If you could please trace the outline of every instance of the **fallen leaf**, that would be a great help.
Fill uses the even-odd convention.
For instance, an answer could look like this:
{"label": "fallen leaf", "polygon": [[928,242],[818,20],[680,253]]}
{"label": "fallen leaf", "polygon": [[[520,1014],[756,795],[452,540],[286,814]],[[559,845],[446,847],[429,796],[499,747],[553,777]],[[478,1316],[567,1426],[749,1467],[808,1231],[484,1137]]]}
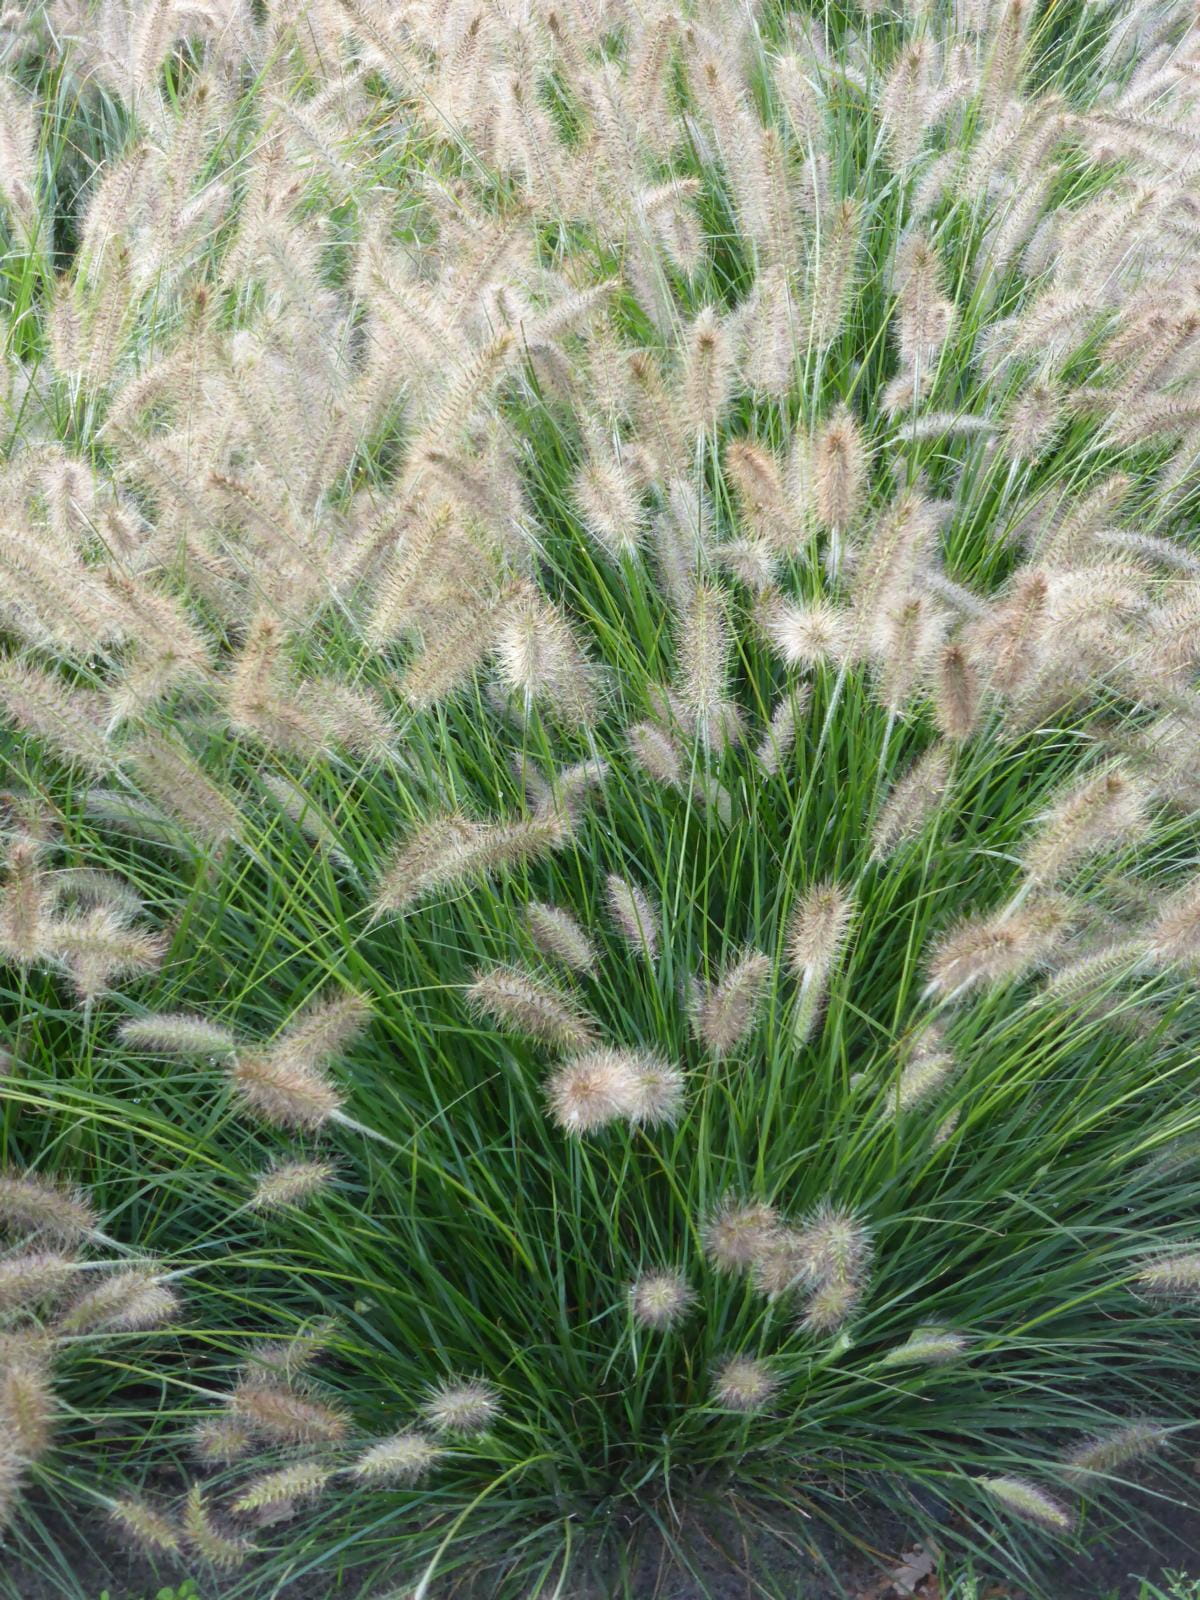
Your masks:
{"label": "fallen leaf", "polygon": [[[922,1547],[902,1553],[899,1565],[889,1573],[889,1581],[902,1597],[917,1595],[919,1586],[934,1573],[936,1564],[932,1555]],[[937,1600],[931,1596],[929,1600]]]}

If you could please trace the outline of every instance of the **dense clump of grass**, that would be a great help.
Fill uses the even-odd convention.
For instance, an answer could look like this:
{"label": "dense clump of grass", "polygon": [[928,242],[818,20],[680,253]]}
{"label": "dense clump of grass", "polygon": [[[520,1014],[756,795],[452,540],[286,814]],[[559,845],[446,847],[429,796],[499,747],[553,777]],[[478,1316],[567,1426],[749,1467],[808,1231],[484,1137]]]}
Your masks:
{"label": "dense clump of grass", "polygon": [[619,1593],[652,1544],[687,1568],[690,1527],[866,1528],[875,1509],[1036,1576],[1049,1544],[1110,1523],[1137,1461],[1173,1451],[1200,1363],[1196,1047],[1199,559],[1191,545],[1198,455],[1195,28],[1186,5],[634,6],[217,5],[52,3],[5,15],[0,161],[10,373],[0,541],[0,691],[8,772],[0,943],[5,1029],[0,1494],[15,1546],[37,1544],[25,1490],[98,1506],[141,1548],[216,1571],[230,1600],[329,1571],[344,1592]]}

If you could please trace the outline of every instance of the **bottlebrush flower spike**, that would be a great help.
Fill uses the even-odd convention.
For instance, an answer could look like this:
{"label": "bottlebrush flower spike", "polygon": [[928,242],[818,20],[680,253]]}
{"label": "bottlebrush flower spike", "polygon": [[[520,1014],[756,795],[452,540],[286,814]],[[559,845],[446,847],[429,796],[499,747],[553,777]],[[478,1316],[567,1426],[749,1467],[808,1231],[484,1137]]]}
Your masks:
{"label": "bottlebrush flower spike", "polygon": [[719,1369],[714,1379],[713,1396],[715,1403],[725,1409],[742,1412],[760,1411],[766,1406],[778,1389],[779,1382],[766,1362],[756,1358],[738,1356],[729,1359]]}
{"label": "bottlebrush flower spike", "polygon": [[1142,1459],[1163,1449],[1171,1439],[1171,1429],[1148,1420],[1137,1419],[1074,1446],[1062,1459],[1061,1473],[1070,1481],[1086,1480],[1089,1476],[1114,1475],[1131,1463]]}
{"label": "bottlebrush flower spike", "polygon": [[903,1344],[888,1352],[881,1360],[884,1366],[915,1364],[924,1365],[939,1365],[953,1361],[965,1353],[968,1348],[968,1341],[964,1335],[947,1329],[935,1327],[923,1327],[915,1330]]}
{"label": "bottlebrush flower spike", "polygon": [[721,1201],[713,1215],[704,1225],[703,1234],[706,1254],[714,1269],[729,1273],[749,1271],[765,1250],[769,1248],[777,1236],[780,1226],[778,1214],[772,1206],[761,1202],[744,1202],[728,1195]]}
{"label": "bottlebrush flower spike", "polygon": [[659,910],[644,891],[620,876],[613,874],[606,879],[606,897],[610,913],[619,934],[631,951],[654,962],[658,951],[658,930],[661,918]]}
{"label": "bottlebrush flower spike", "polygon": [[815,1025],[829,977],[838,960],[849,932],[854,906],[853,898],[837,884],[827,881],[813,886],[802,895],[792,913],[788,936],[788,960],[800,983],[794,1024],[797,1043],[806,1040]]}
{"label": "bottlebrush flower spike", "polygon": [[424,1434],[416,1431],[398,1433],[371,1447],[357,1459],[349,1470],[356,1479],[366,1484],[381,1483],[415,1484],[425,1477],[445,1454],[444,1450]]}
{"label": "bottlebrush flower spike", "polygon": [[142,1500],[130,1498],[119,1498],[109,1503],[110,1519],[116,1531],[141,1549],[157,1555],[176,1555],[180,1547],[180,1531],[177,1525],[165,1514]]}
{"label": "bottlebrush flower spike", "polygon": [[501,1415],[501,1402],[496,1390],[482,1379],[473,1378],[462,1380],[446,1380],[436,1385],[430,1390],[421,1410],[426,1423],[439,1434],[474,1437],[488,1432]]}
{"label": "bottlebrush flower spike", "polygon": [[1070,904],[1056,897],[1046,897],[990,917],[969,919],[937,941],[929,961],[927,993],[956,998],[976,986],[1013,981],[1029,974],[1061,947],[1072,914]]}
{"label": "bottlebrush flower spike", "polygon": [[930,746],[897,781],[880,811],[872,831],[873,855],[875,859],[885,859],[906,842],[920,835],[947,795],[951,780],[951,753],[943,743]]}
{"label": "bottlebrush flower spike", "polygon": [[218,1571],[231,1571],[243,1565],[249,1557],[252,1548],[247,1540],[224,1533],[213,1520],[201,1485],[195,1482],[189,1487],[181,1516],[182,1533],[188,1549]]}
{"label": "bottlebrush flower spike", "polygon": [[696,1302],[697,1296],[689,1286],[683,1273],[674,1269],[657,1269],[641,1273],[629,1287],[630,1305],[634,1319],[642,1327],[655,1331],[666,1331],[683,1321]]}
{"label": "bottlebrush flower spike", "polygon": [[239,1382],[230,1396],[230,1413],[255,1436],[265,1442],[284,1445],[303,1445],[340,1442],[347,1437],[348,1421],[344,1413],[313,1395],[291,1386],[271,1380],[263,1375],[250,1375]]}
{"label": "bottlebrush flower spike", "polygon": [[719,1057],[733,1051],[753,1028],[771,970],[771,961],[765,954],[751,949],[730,962],[717,982],[701,989],[693,1009],[692,1024],[694,1032],[710,1052]]}
{"label": "bottlebrush flower spike", "polygon": [[834,535],[845,535],[853,528],[862,510],[868,463],[867,452],[858,423],[844,405],[839,407],[817,434],[813,448],[812,467],[813,504],[817,521]]}
{"label": "bottlebrush flower spike", "polygon": [[68,1335],[92,1334],[150,1330],[172,1320],[179,1314],[181,1307],[179,1296],[160,1274],[149,1266],[136,1266],[111,1273],[95,1288],[84,1293],[64,1310],[56,1325],[59,1332]]}
{"label": "bottlebrush flower spike", "polygon": [[256,1209],[271,1210],[301,1203],[326,1188],[335,1176],[336,1169],[332,1163],[325,1161],[297,1161],[283,1163],[263,1173],[256,1183],[249,1203]]}
{"label": "bottlebrush flower spike", "polygon": [[1043,886],[1061,879],[1074,865],[1103,850],[1125,848],[1142,836],[1147,826],[1147,796],[1139,783],[1115,766],[1076,786],[1053,805],[1045,815],[1024,852],[1024,866],[1032,883]]}
{"label": "bottlebrush flower spike", "polygon": [[1022,1519],[1057,1533],[1068,1533],[1073,1526],[1074,1520],[1068,1511],[1043,1490],[1023,1479],[1010,1476],[997,1476],[978,1479],[980,1487],[1003,1508],[1014,1513]]}
{"label": "bottlebrush flower spike", "polygon": [[632,1119],[638,1100],[638,1086],[641,1063],[636,1053],[612,1048],[601,1048],[570,1058],[552,1076],[546,1088],[550,1114],[562,1131],[576,1135],[595,1132],[616,1121]]}
{"label": "bottlebrush flower spike", "polygon": [[467,992],[468,1001],[478,1013],[554,1048],[579,1051],[596,1039],[597,1027],[571,1000],[548,985],[517,969],[494,966],[477,973]]}
{"label": "bottlebrush flower spike", "polygon": [[597,964],[596,952],[586,933],[571,913],[560,907],[541,902],[532,902],[526,907],[525,918],[530,937],[542,955],[580,973],[591,973]]}
{"label": "bottlebrush flower spike", "polygon": [[83,1193],[69,1184],[35,1174],[24,1174],[0,1173],[0,1223],[14,1232],[70,1242],[83,1239],[95,1231],[97,1224],[96,1214]]}

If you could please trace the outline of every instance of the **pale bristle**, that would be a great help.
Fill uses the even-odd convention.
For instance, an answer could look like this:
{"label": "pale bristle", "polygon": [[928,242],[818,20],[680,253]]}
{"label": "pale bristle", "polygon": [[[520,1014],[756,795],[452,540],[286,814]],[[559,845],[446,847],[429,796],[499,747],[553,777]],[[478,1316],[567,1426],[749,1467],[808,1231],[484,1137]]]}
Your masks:
{"label": "pale bristle", "polygon": [[1144,1420],[1136,1420],[1074,1446],[1063,1458],[1061,1471],[1068,1479],[1081,1480],[1090,1476],[1119,1474],[1124,1467],[1162,1450],[1171,1438],[1170,1430],[1160,1424]]}
{"label": "pale bristle", "polygon": [[322,1071],[302,1058],[292,1057],[284,1046],[276,1050],[242,1052],[232,1060],[229,1077],[238,1100],[245,1109],[266,1122],[286,1129],[317,1130],[341,1108],[342,1096]]}
{"label": "pale bristle", "polygon": [[903,1344],[888,1352],[881,1363],[886,1366],[915,1364],[922,1365],[939,1365],[956,1360],[966,1352],[969,1343],[964,1335],[944,1328],[926,1327],[916,1329]]}
{"label": "pale bristle", "polygon": [[936,944],[928,966],[930,991],[959,996],[971,987],[1017,980],[1034,970],[1060,946],[1068,923],[1069,908],[1060,901],[1048,898],[996,916],[971,920],[948,933]]}
{"label": "pale bristle", "polygon": [[129,1539],[139,1548],[157,1555],[175,1555],[180,1549],[180,1530],[168,1516],[144,1501],[131,1498],[121,1498],[110,1503],[110,1517],[116,1531]]}
{"label": "pale bristle", "polygon": [[218,1571],[230,1571],[244,1565],[249,1556],[251,1547],[244,1539],[223,1532],[211,1516],[202,1487],[199,1483],[191,1485],[186,1496],[181,1517],[181,1525],[184,1539],[189,1551]]}
{"label": "pale bristle", "polygon": [[55,1252],[32,1251],[0,1259],[0,1313],[40,1303],[53,1302],[63,1293],[70,1280],[73,1264],[69,1258]]}

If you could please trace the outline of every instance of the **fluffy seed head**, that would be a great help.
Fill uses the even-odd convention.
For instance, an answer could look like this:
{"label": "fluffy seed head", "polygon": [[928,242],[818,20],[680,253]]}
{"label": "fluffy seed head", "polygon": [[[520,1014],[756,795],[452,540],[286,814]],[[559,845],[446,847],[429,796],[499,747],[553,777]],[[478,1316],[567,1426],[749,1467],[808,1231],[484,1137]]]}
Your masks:
{"label": "fluffy seed head", "polygon": [[965,1352],[968,1342],[965,1336],[954,1331],[935,1327],[917,1328],[903,1344],[890,1351],[882,1360],[884,1366],[915,1364],[926,1364],[937,1365],[954,1360]]}
{"label": "fluffy seed head", "polygon": [[832,1278],[814,1289],[808,1299],[801,1320],[801,1327],[814,1334],[825,1334],[837,1331],[849,1320],[862,1297],[862,1284],[850,1278]]}
{"label": "fluffy seed head", "polygon": [[147,734],[130,745],[129,758],[139,785],[147,797],[199,839],[219,847],[238,838],[242,828],[242,818],[234,801],[221,790],[186,752],[165,734]]}
{"label": "fluffy seed head", "polygon": [[117,979],[127,979],[153,972],[162,962],[166,943],[160,935],[129,928],[125,924],[125,912],[100,906],[56,923],[53,934],[54,953],[70,973],[77,995],[84,1001],[90,1001],[110,989]]}
{"label": "fluffy seed head", "polygon": [[638,1065],[636,1053],[601,1047],[582,1054],[568,1061],[553,1074],[546,1088],[551,1117],[567,1134],[580,1135],[596,1131],[616,1121],[630,1118],[636,1103]]}
{"label": "fluffy seed head", "polygon": [[482,823],[451,813],[419,827],[385,869],[378,883],[374,909],[376,917],[408,911],[435,891],[538,859],[563,843],[570,831],[557,809],[552,814],[509,823]]}
{"label": "fluffy seed head", "polygon": [[648,1125],[671,1124],[677,1120],[683,1108],[685,1085],[684,1075],[679,1068],[648,1052],[637,1052],[633,1064],[632,1103],[628,1114],[631,1123]]}
{"label": "fluffy seed head", "polygon": [[813,485],[816,516],[821,525],[836,533],[844,533],[853,526],[861,509],[867,469],[867,453],[858,424],[845,406],[840,406],[817,435],[813,452]]}
{"label": "fluffy seed head", "polygon": [[763,772],[770,776],[779,772],[794,746],[811,698],[811,691],[806,684],[782,698],[774,710],[756,752],[756,759]]}
{"label": "fluffy seed head", "polygon": [[256,1209],[270,1210],[301,1203],[326,1187],[336,1175],[336,1168],[331,1162],[317,1161],[297,1161],[278,1165],[262,1174],[255,1184],[250,1203]]}
{"label": "fluffy seed head", "polygon": [[502,681],[523,696],[527,705],[542,701],[567,722],[578,724],[591,720],[595,700],[588,663],[565,617],[534,593],[523,590],[501,616],[496,637],[496,659]]}
{"label": "fluffy seed head", "polygon": [[680,711],[688,727],[708,746],[719,749],[730,740],[733,729],[728,711],[730,705],[728,661],[730,648],[726,597],[724,591],[712,584],[697,584],[680,623],[678,643],[678,690]]}
{"label": "fluffy seed head", "polygon": [[500,1397],[491,1386],[481,1379],[447,1380],[432,1388],[420,1410],[423,1418],[437,1433],[470,1436],[486,1433],[501,1415]]}
{"label": "fluffy seed head", "polygon": [[1071,911],[1064,901],[1048,895],[1018,909],[964,922],[936,943],[928,965],[930,992],[957,996],[976,986],[1016,980],[1033,970],[1061,944]]}
{"label": "fluffy seed head", "polygon": [[793,1228],[779,1227],[756,1249],[752,1264],[753,1278],[756,1289],[773,1300],[793,1290],[806,1276],[807,1264],[804,1236]]}
{"label": "fluffy seed head", "polygon": [[240,1419],[227,1413],[204,1419],[193,1429],[191,1435],[191,1449],[197,1460],[207,1465],[230,1465],[246,1457],[255,1446],[251,1429]]}
{"label": "fluffy seed head", "polygon": [[230,1400],[231,1413],[263,1441],[282,1444],[338,1443],[346,1437],[348,1430],[347,1418],[343,1412],[307,1393],[282,1383],[272,1382],[263,1375],[242,1379],[233,1391]]}
{"label": "fluffy seed head", "polygon": [[748,951],[729,964],[717,983],[703,987],[693,1011],[692,1023],[695,1034],[715,1056],[724,1056],[737,1047],[753,1028],[771,970],[770,958],[759,951]]}
{"label": "fluffy seed head", "polygon": [[937,1094],[955,1072],[956,1063],[950,1051],[943,1045],[941,1029],[933,1026],[924,1030],[913,1043],[895,1088],[895,1107],[897,1114],[904,1114]]}
{"label": "fluffy seed head", "polygon": [[290,1508],[299,1502],[314,1498],[322,1492],[332,1475],[331,1469],[317,1462],[304,1461],[252,1478],[229,1508],[236,1514],[247,1515],[282,1507]]}
{"label": "fluffy seed head", "polygon": [[479,971],[467,991],[467,998],[475,1011],[553,1048],[579,1051],[596,1037],[596,1025],[566,997],[547,984],[519,970],[505,967],[494,967]]}
{"label": "fluffy seed head", "polygon": [[546,957],[579,972],[588,973],[595,969],[596,953],[586,933],[573,916],[562,908],[540,902],[532,902],[525,909],[526,924],[535,947]]}
{"label": "fluffy seed head", "polygon": [[711,307],[704,307],[694,319],[686,344],[681,398],[683,414],[689,432],[696,436],[710,435],[714,433],[728,403],[733,372],[733,354],[728,333],[717,311]]}
{"label": "fluffy seed head", "polygon": [[190,1486],[184,1505],[181,1520],[184,1537],[189,1548],[218,1571],[230,1571],[244,1564],[252,1548],[245,1540],[224,1534],[212,1519],[200,1484],[196,1483]]}
{"label": "fluffy seed head", "polygon": [[1135,1286],[1145,1295],[1189,1300],[1200,1296],[1200,1249],[1189,1249],[1177,1254],[1164,1256],[1146,1263],[1137,1270],[1134,1277]]}
{"label": "fluffy seed head", "polygon": [[84,1238],[96,1228],[95,1213],[80,1191],[68,1185],[33,1174],[21,1175],[8,1173],[0,1175],[0,1223],[17,1233],[44,1235],[66,1241]]}
{"label": "fluffy seed head", "polygon": [[1118,769],[1111,769],[1077,786],[1049,810],[1024,853],[1025,868],[1032,881],[1039,884],[1053,883],[1082,860],[1103,850],[1123,847],[1141,837],[1146,828],[1147,797],[1142,787]]}
{"label": "fluffy seed head", "polygon": [[720,1271],[732,1273],[748,1271],[772,1243],[779,1228],[779,1219],[773,1206],[759,1202],[741,1202],[731,1197],[725,1197],[703,1230],[706,1255],[713,1267]]}
{"label": "fluffy seed head", "polygon": [[179,1553],[180,1537],[178,1528],[168,1516],[141,1500],[129,1497],[115,1500],[109,1504],[109,1516],[116,1530],[133,1541],[136,1545],[153,1554],[172,1555]]}
{"label": "fluffy seed head", "polygon": [[721,1365],[714,1378],[713,1393],[715,1402],[723,1408],[740,1412],[755,1412],[764,1408],[778,1389],[779,1383],[767,1363],[759,1359],[736,1355]]}
{"label": "fluffy seed head", "polygon": [[1163,1448],[1169,1441],[1171,1434],[1168,1428],[1147,1420],[1136,1420],[1097,1437],[1086,1440],[1072,1449],[1064,1456],[1062,1469],[1065,1476],[1074,1477],[1114,1473],[1131,1462],[1141,1459]]}
{"label": "fluffy seed head", "polygon": [[831,880],[815,884],[801,896],[793,912],[789,930],[788,951],[790,963],[797,975],[811,983],[821,983],[835,964],[849,929],[855,903],[849,893]]}
{"label": "fluffy seed head", "polygon": [[40,1302],[53,1301],[62,1293],[70,1279],[73,1264],[68,1258],[53,1252],[38,1251],[25,1253],[0,1260],[0,1313]]}
{"label": "fluffy seed head", "polygon": [[368,1483],[394,1483],[415,1484],[428,1474],[446,1452],[424,1434],[416,1431],[400,1432],[371,1447],[358,1458],[350,1469],[353,1476]]}
{"label": "fluffy seed head", "polygon": [[683,786],[684,768],[680,754],[671,738],[655,724],[650,722],[640,722],[629,726],[627,737],[631,755],[639,768],[654,781],[669,787],[679,788]]}
{"label": "fluffy seed head", "polygon": [[803,605],[772,599],[760,609],[759,620],[767,641],[787,665],[817,666],[827,663],[839,663],[844,659],[851,637],[850,616],[825,600]]}
{"label": "fluffy seed head", "polygon": [[1195,879],[1158,908],[1148,934],[1151,946],[1156,958],[1162,961],[1190,961],[1200,956],[1200,879]]}
{"label": "fluffy seed head", "polygon": [[974,732],[979,710],[979,685],[974,666],[962,645],[952,642],[942,652],[939,662],[934,698],[934,711],[937,727],[946,739],[962,743]]}
{"label": "fluffy seed head", "polygon": [[632,951],[652,961],[656,958],[658,949],[658,930],[660,917],[657,909],[644,891],[620,876],[613,874],[606,879],[606,896],[610,913],[620,936]]}
{"label": "fluffy seed head", "polygon": [[897,781],[880,811],[872,832],[873,853],[874,859],[885,859],[903,844],[919,836],[940,806],[950,785],[951,755],[946,745],[937,743],[919,757]]}
{"label": "fluffy seed head", "polygon": [[113,1272],[97,1286],[74,1301],[65,1312],[59,1325],[63,1332],[71,1334],[142,1331],[152,1329],[172,1320],[179,1314],[180,1302],[177,1293],[149,1268],[137,1267]]}
{"label": "fluffy seed head", "polygon": [[800,1230],[805,1280],[820,1287],[832,1283],[854,1283],[866,1272],[871,1253],[870,1235],[866,1224],[852,1211],[826,1202],[816,1210]]}
{"label": "fluffy seed head", "polygon": [[342,1097],[319,1068],[292,1054],[285,1043],[278,1048],[242,1053],[231,1061],[229,1078],[237,1098],[247,1110],[267,1123],[286,1129],[314,1130],[320,1127],[341,1108]]}
{"label": "fluffy seed head", "polygon": [[119,1033],[122,1042],[135,1049],[175,1055],[210,1057],[227,1056],[235,1050],[237,1042],[232,1032],[197,1015],[164,1013],[128,1020],[120,1026]]}
{"label": "fluffy seed head", "polygon": [[41,1457],[50,1447],[54,1427],[55,1399],[47,1364],[35,1348],[19,1348],[13,1357],[6,1356],[0,1364],[0,1421],[6,1448],[14,1452],[23,1463],[30,1463]]}
{"label": "fluffy seed head", "polygon": [[629,1287],[630,1305],[635,1321],[643,1327],[658,1331],[670,1329],[683,1320],[697,1300],[695,1292],[690,1288],[683,1273],[675,1269],[657,1269],[641,1273]]}
{"label": "fluffy seed head", "polygon": [[1055,1532],[1069,1532],[1073,1525],[1073,1518],[1067,1510],[1043,1490],[1021,1478],[1010,1476],[998,1476],[978,1479],[981,1489],[1000,1505],[1025,1520]]}

